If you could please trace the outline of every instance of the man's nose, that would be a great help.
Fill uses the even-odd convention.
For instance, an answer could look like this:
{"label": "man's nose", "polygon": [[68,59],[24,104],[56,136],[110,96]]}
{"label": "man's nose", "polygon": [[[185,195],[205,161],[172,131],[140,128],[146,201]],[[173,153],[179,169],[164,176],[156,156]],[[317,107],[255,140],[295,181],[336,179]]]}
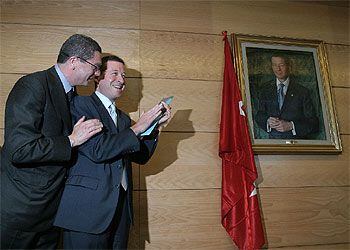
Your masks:
{"label": "man's nose", "polygon": [[124,77],[120,74],[118,76],[118,80],[120,83],[124,83],[125,81]]}

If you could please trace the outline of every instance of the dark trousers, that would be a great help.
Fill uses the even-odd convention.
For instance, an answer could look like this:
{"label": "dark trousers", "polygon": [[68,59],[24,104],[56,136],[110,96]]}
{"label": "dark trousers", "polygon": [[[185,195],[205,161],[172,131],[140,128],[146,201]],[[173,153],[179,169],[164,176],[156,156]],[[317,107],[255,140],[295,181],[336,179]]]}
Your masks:
{"label": "dark trousers", "polygon": [[1,249],[57,249],[59,238],[59,230],[53,227],[49,230],[41,232],[27,232],[8,228],[2,225],[1,226]]}
{"label": "dark trousers", "polygon": [[106,231],[100,234],[95,234],[65,230],[64,229],[63,236],[63,241],[64,249],[127,249],[129,233],[130,225],[129,215],[126,197],[126,193],[121,186],[121,189],[118,201],[118,205],[113,219],[111,224]]}

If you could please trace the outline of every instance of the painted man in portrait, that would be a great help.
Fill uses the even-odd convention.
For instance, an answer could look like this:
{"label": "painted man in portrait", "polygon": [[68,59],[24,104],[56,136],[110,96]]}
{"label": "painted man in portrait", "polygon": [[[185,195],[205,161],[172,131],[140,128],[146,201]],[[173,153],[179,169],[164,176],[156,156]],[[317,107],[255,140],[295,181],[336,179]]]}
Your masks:
{"label": "painted man in portrait", "polygon": [[271,56],[271,65],[274,75],[274,79],[263,84],[258,101],[258,109],[255,117],[255,121],[259,127],[268,133],[270,139],[313,139],[312,135],[318,132],[319,128],[319,121],[312,100],[310,90],[297,82],[295,78],[290,74],[291,70],[291,65],[289,59],[282,54],[275,54]]}

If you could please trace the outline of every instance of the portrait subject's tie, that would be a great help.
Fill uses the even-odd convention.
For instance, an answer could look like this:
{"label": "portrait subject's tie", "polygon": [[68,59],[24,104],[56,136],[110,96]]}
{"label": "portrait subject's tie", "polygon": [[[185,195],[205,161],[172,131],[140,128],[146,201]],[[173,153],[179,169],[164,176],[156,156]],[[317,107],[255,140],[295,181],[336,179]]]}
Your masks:
{"label": "portrait subject's tie", "polygon": [[[117,123],[118,116],[117,118],[116,108],[114,104],[112,104],[107,108],[109,108],[109,112],[111,117],[114,122],[114,123],[117,127],[118,121]],[[125,165],[123,164],[122,176],[121,183],[121,184],[125,191],[126,189],[127,191],[127,173]]]}
{"label": "portrait subject's tie", "polygon": [[280,111],[283,105],[284,99],[284,89],[285,85],[282,83],[279,84],[278,95],[278,101]]}

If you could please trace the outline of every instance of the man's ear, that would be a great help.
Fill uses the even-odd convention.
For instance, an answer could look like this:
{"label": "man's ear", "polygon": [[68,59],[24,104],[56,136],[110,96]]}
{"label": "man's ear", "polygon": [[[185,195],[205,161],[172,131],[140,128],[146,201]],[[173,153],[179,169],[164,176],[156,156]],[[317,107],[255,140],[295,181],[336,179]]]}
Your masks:
{"label": "man's ear", "polygon": [[95,75],[93,79],[93,80],[95,84],[95,89],[96,89],[100,81],[104,79],[105,75],[105,72],[100,72],[102,73],[98,76]]}
{"label": "man's ear", "polygon": [[78,60],[78,58],[74,56],[70,57],[68,60],[69,64],[68,64],[71,69],[72,67],[73,71],[76,67],[76,64]]}
{"label": "man's ear", "polygon": [[93,79],[95,87],[95,91],[97,89],[100,79],[100,77],[95,76]]}

